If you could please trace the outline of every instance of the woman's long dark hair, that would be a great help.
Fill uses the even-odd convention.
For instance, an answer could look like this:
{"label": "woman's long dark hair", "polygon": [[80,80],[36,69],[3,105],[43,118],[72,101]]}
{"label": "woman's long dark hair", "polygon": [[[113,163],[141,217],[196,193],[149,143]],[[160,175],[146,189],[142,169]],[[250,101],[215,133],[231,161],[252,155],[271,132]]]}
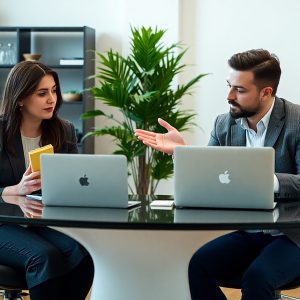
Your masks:
{"label": "woman's long dark hair", "polygon": [[41,124],[41,137],[40,146],[46,145],[51,143],[57,153],[62,147],[63,143],[65,140],[65,129],[64,131],[65,122],[58,117],[58,111],[62,104],[62,95],[58,76],[56,72],[39,62],[33,61],[24,61],[15,65],[11,70],[7,78],[3,93],[3,97],[0,110],[0,115],[4,121],[4,144],[7,151],[13,154],[16,154],[14,148],[14,140],[16,135],[19,134],[22,116],[18,103],[30,95],[33,94],[42,78],[47,75],[52,75],[56,85],[57,102],[51,119],[43,120]]}

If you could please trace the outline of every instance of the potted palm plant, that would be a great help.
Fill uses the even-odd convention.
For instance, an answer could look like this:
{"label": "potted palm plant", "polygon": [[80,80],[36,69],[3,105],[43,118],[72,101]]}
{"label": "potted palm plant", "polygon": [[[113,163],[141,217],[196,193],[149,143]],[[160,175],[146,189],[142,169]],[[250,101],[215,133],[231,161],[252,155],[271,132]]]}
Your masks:
{"label": "potted palm plant", "polygon": [[140,29],[131,27],[131,53],[126,57],[112,50],[102,53],[96,52],[99,65],[94,76],[99,85],[92,87],[90,91],[96,101],[101,101],[107,105],[115,108],[122,113],[124,118],[120,121],[112,114],[97,109],[83,113],[81,117],[85,119],[103,117],[114,120],[115,125],[102,128],[95,128],[83,137],[110,135],[114,137],[118,148],[114,153],[126,155],[128,162],[128,170],[133,179],[134,186],[130,187],[132,193],[141,195],[154,194],[160,180],[170,178],[173,173],[172,157],[146,147],[134,137],[134,129],[139,128],[152,131],[162,132],[162,128],[156,123],[159,116],[174,125],[178,130],[183,131],[189,129],[193,124],[192,120],[195,114],[191,111],[181,110],[180,106],[183,95],[191,93],[191,89],[205,74],[200,74],[185,84],[173,88],[174,80],[177,75],[183,71],[186,66],[180,62],[186,51],[178,42],[166,47],[162,41],[165,30],[161,30],[143,27]]}

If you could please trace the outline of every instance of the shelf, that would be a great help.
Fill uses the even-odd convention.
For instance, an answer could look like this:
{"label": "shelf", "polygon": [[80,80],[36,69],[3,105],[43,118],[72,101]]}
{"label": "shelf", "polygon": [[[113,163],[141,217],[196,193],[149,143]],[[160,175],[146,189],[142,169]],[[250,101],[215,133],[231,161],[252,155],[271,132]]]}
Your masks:
{"label": "shelf", "polygon": [[51,68],[56,69],[83,69],[84,67],[84,65],[47,65]]}
{"label": "shelf", "polygon": [[[47,64],[47,66],[53,69],[83,69],[84,67],[84,65],[51,65]],[[0,67],[2,69],[11,68],[15,65],[10,65],[4,64],[6,65],[1,64]]]}
{"label": "shelf", "polygon": [[0,69],[10,69],[15,65],[0,65]]}
{"label": "shelf", "polygon": [[63,104],[66,105],[82,105],[83,101],[82,100],[80,101],[64,101],[63,99]]}

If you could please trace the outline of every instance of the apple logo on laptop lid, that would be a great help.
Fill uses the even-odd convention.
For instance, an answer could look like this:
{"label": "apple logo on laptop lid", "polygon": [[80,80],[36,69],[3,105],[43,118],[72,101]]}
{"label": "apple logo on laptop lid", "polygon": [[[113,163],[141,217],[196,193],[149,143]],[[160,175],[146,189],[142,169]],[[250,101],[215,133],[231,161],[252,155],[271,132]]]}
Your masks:
{"label": "apple logo on laptop lid", "polygon": [[86,175],[85,173],[84,176],[79,178],[79,182],[81,186],[88,186],[89,184],[88,179],[89,179]]}
{"label": "apple logo on laptop lid", "polygon": [[227,170],[223,173],[219,174],[219,179],[220,183],[225,184],[229,184],[231,181],[230,177],[229,179],[230,173],[229,175],[228,170]]}

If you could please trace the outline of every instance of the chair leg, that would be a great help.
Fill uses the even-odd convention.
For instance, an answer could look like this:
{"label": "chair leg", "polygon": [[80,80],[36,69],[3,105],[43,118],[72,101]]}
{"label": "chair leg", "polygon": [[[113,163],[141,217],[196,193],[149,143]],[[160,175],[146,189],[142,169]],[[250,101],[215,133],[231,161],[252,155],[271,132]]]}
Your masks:
{"label": "chair leg", "polygon": [[4,293],[4,298],[2,299],[7,300],[22,300],[23,298],[23,296],[27,296],[29,295],[28,293],[24,293],[20,290],[6,290]]}
{"label": "chair leg", "polygon": [[4,294],[4,300],[18,300],[22,298],[18,297],[18,293],[22,291],[10,290],[6,290]]}

